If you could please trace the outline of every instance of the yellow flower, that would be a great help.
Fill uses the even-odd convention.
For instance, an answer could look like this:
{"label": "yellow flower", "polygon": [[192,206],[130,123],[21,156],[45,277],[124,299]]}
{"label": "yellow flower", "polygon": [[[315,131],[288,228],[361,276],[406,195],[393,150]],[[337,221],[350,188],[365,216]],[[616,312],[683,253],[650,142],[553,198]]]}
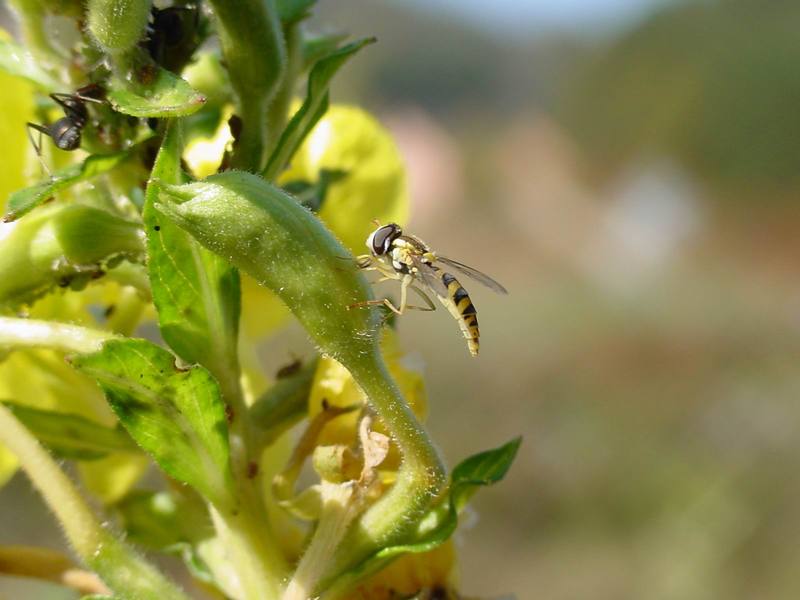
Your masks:
{"label": "yellow flower", "polygon": [[[316,184],[323,170],[338,170],[346,172],[346,177],[329,186],[325,200],[319,212],[320,218],[354,254],[365,253],[365,240],[374,228],[373,219],[404,224],[408,219],[409,203],[404,166],[391,134],[366,111],[354,106],[332,105],[326,114],[309,134],[295,155],[290,166],[279,178],[280,185],[297,180]],[[265,335],[284,323],[289,313],[270,291],[259,287],[245,275],[243,279],[243,332],[253,338]],[[296,101],[291,110],[296,110],[300,104]]]}
{"label": "yellow flower", "polygon": [[[29,145],[24,123],[34,120],[34,98],[32,86],[22,79],[0,71],[0,126],[0,137],[3,141],[4,149],[0,166],[0,207],[3,213],[9,194],[26,186],[25,175]],[[11,39],[8,33],[0,28],[0,39],[5,40]]]}
{"label": "yellow flower", "polygon": [[389,132],[370,114],[355,106],[333,105],[310,133],[296,153],[289,168],[280,177],[280,183],[301,180],[316,183],[322,170],[340,170],[346,172],[346,178],[330,186],[319,216],[351,251],[358,254],[363,253],[365,240],[374,227],[372,220],[405,224],[408,217],[409,203],[404,164]]}
{"label": "yellow flower", "polygon": [[[309,399],[308,416],[312,419],[322,410],[323,399],[329,406],[342,408],[362,405],[366,398],[346,369],[332,358],[324,357],[319,362]],[[399,348],[396,332],[387,328],[380,344],[390,372],[417,418],[423,421],[427,415],[427,396],[421,369],[413,367],[402,354]],[[355,410],[334,418],[322,430],[317,440],[317,445],[352,445],[357,437],[357,430],[360,411]],[[400,459],[396,447],[392,444],[389,454],[381,466],[382,470],[396,470]],[[379,433],[387,433],[379,420],[375,425],[374,430]]]}
{"label": "yellow flower", "polygon": [[430,598],[453,599],[458,597],[453,591],[456,587],[456,556],[452,538],[429,552],[406,554],[400,557],[378,572],[371,576],[345,597],[345,600],[393,600],[399,598]]}

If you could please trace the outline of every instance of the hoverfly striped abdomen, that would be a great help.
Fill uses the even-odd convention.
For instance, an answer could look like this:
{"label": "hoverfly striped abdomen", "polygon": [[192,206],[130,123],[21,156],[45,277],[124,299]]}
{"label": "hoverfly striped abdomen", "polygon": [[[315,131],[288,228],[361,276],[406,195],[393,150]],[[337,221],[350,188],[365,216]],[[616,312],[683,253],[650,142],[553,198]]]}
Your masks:
{"label": "hoverfly striped abdomen", "polygon": [[447,307],[456,319],[465,338],[471,355],[477,357],[479,350],[479,340],[480,334],[477,316],[477,311],[467,291],[454,276],[446,272],[442,272],[441,279],[447,290],[449,303]]}
{"label": "hoverfly striped abdomen", "polygon": [[[379,271],[383,280],[392,279],[401,281],[401,290],[399,308],[388,299],[364,301],[351,306],[383,305],[399,316],[408,308],[420,310],[435,310],[435,306],[425,292],[433,293],[457,321],[472,356],[478,356],[480,335],[476,309],[467,291],[453,275],[438,265],[445,265],[457,272],[465,275],[498,293],[506,294],[507,290],[492,278],[469,266],[437,254],[422,240],[412,235],[404,235],[401,227],[393,222],[375,229],[365,241],[371,255],[361,255],[355,263],[361,268]],[[414,306],[408,303],[408,290],[414,291],[428,306]]]}

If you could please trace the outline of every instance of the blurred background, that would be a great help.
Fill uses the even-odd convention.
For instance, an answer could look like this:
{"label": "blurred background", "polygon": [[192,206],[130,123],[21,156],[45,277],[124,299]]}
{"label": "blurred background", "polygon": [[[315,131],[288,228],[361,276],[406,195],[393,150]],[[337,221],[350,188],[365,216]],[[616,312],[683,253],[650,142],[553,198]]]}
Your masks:
{"label": "blurred background", "polygon": [[[312,27],[379,37],[379,42],[347,66],[334,84],[334,101],[363,103],[391,129],[408,164],[413,203],[411,229],[442,253],[486,271],[509,287],[509,297],[499,297],[475,283],[467,286],[479,311],[482,336],[481,358],[471,360],[455,323],[446,312],[408,314],[398,324],[404,346],[425,363],[430,399],[428,426],[450,464],[522,433],[525,442],[507,480],[478,494],[459,534],[464,592],[470,596],[557,600],[588,599],[728,600],[800,598],[800,479],[794,475],[800,447],[800,112],[800,4],[789,0],[494,0],[322,0]],[[30,542],[27,531],[53,531],[43,512],[23,511],[6,527],[3,542]],[[20,475],[1,493],[22,505],[39,502]]]}
{"label": "blurred background", "polygon": [[410,228],[439,251],[488,272],[509,287],[509,297],[498,296],[474,283],[470,286],[482,329],[481,357],[471,359],[448,313],[409,313],[398,324],[406,349],[416,351],[426,366],[431,408],[428,426],[451,465],[467,455],[524,434],[520,456],[505,481],[476,495],[471,525],[460,530],[463,592],[487,598],[514,592],[520,600],[800,598],[800,479],[795,475],[800,440],[800,5],[796,1],[542,0],[425,0],[382,2],[322,0],[318,23],[360,35],[376,34],[380,42],[344,68],[334,88],[335,100],[364,102],[393,131],[408,165],[414,205]]}

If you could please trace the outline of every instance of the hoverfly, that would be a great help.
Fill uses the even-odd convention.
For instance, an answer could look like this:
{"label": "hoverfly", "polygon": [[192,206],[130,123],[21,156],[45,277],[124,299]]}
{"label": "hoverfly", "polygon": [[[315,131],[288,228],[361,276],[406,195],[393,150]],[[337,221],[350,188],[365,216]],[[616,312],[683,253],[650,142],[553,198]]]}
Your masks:
{"label": "hoverfly", "polygon": [[[457,321],[466,340],[470,354],[477,357],[479,350],[479,329],[476,310],[468,293],[453,275],[439,265],[444,265],[477,281],[498,293],[507,294],[507,290],[495,280],[473,268],[451,259],[438,255],[423,241],[415,236],[404,234],[400,226],[392,222],[374,230],[365,242],[371,253],[356,257],[357,264],[361,269],[378,271],[382,276],[379,281],[394,279],[401,282],[400,306],[396,307],[389,299],[361,302],[352,306],[383,304],[399,316],[407,309],[433,311],[436,307],[424,290],[432,292]],[[427,306],[412,306],[407,303],[409,287],[423,299]]]}

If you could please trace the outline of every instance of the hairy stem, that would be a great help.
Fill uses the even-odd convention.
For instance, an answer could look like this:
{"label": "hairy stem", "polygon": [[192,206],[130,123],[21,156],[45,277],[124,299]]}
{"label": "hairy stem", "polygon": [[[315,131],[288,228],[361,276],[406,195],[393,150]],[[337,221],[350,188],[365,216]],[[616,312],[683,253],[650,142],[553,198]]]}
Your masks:
{"label": "hairy stem", "polygon": [[370,404],[389,431],[393,440],[400,449],[403,459],[395,484],[384,496],[366,511],[345,538],[326,571],[322,589],[328,581],[343,571],[354,566],[381,548],[403,540],[416,525],[419,518],[426,513],[446,484],[445,469],[432,442],[414,415],[388,371],[380,355],[377,351],[371,358],[365,358],[349,366],[351,374],[368,397]]}
{"label": "hairy stem", "polygon": [[5,317],[0,317],[0,349],[42,348],[79,353],[90,353],[99,351],[104,342],[115,337],[113,333],[67,324],[40,320]]}
{"label": "hairy stem", "polygon": [[242,126],[241,134],[235,145],[231,166],[244,170],[259,171],[265,162],[267,110],[283,78],[286,66],[286,49],[274,0],[210,0],[217,20],[217,27],[225,61],[238,102],[237,114],[241,118]]}
{"label": "hairy stem", "polygon": [[0,440],[19,460],[22,467],[62,526],[65,534],[76,553],[87,566],[95,571],[111,589],[122,597],[152,600],[187,600],[180,590],[133,550],[102,527],[73,484],[34,437],[13,415],[5,406],[0,405]]}

